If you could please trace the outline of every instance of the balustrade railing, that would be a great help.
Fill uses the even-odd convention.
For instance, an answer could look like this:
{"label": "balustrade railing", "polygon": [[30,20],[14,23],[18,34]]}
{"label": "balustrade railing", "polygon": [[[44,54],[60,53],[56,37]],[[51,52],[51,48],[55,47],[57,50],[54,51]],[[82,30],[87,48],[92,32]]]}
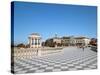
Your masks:
{"label": "balustrade railing", "polygon": [[29,56],[34,57],[41,56],[49,54],[57,53],[62,51],[62,48],[37,48],[39,49],[35,48],[29,48],[23,49],[25,48],[21,49],[15,48],[14,51],[14,57],[21,57],[19,58],[24,57],[31,57]]}

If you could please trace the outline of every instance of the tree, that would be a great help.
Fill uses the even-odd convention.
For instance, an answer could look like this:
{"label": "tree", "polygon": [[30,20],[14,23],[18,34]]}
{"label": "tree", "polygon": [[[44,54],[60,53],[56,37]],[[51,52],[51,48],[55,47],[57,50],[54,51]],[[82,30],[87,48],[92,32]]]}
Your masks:
{"label": "tree", "polygon": [[54,44],[53,39],[47,39],[45,43],[45,46],[52,47],[56,46]]}
{"label": "tree", "polygon": [[21,43],[16,46],[18,47],[25,48],[25,45],[22,43]]}
{"label": "tree", "polygon": [[29,48],[31,46],[28,44],[24,47]]}
{"label": "tree", "polygon": [[42,46],[45,46],[45,42],[42,42]]}
{"label": "tree", "polygon": [[92,38],[89,44],[95,46],[97,46],[97,39],[96,38]]}

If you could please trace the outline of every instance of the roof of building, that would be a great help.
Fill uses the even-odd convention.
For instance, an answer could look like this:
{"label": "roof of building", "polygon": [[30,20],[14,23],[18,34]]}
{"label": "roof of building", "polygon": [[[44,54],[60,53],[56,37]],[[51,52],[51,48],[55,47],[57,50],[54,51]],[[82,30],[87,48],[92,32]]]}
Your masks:
{"label": "roof of building", "polygon": [[41,38],[40,34],[38,33],[33,33],[29,35],[28,38],[34,38],[32,37],[36,38],[39,37],[37,38]]}
{"label": "roof of building", "polygon": [[89,38],[82,36],[78,37],[75,37],[75,39],[89,39]]}
{"label": "roof of building", "polygon": [[64,36],[64,37],[61,38],[63,39],[70,39],[72,37],[68,37]]}
{"label": "roof of building", "polygon": [[53,39],[62,39],[59,37],[53,37]]}
{"label": "roof of building", "polygon": [[40,36],[40,34],[38,33],[33,33],[29,35],[36,35]]}

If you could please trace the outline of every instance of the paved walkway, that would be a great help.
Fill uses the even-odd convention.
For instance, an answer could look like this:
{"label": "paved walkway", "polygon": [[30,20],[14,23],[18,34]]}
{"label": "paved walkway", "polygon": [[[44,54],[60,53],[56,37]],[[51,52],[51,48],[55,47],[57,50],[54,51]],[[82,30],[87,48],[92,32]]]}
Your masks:
{"label": "paved walkway", "polygon": [[15,61],[15,65],[14,69],[15,73],[28,73],[43,72],[48,72],[59,71],[63,71],[78,70],[84,70],[97,69],[97,53],[91,50],[89,49],[91,48],[85,48],[84,52],[82,49],[74,47],[67,47],[69,48],[64,48],[61,52],[47,55],[41,56],[43,57],[39,57],[23,58],[24,59],[16,58]]}

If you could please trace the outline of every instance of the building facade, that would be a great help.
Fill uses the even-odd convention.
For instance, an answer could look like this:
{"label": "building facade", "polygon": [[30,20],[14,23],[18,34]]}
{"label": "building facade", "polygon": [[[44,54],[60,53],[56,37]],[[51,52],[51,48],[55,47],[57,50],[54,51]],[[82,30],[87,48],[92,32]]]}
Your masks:
{"label": "building facade", "polygon": [[72,36],[68,37],[63,37],[62,39],[62,43],[64,43],[68,46],[75,46],[82,45],[87,46],[89,44],[90,40],[89,38],[85,37],[75,37]]}
{"label": "building facade", "polygon": [[63,46],[77,46],[82,45],[87,46],[89,44],[90,40],[89,38],[85,37],[76,37],[71,36],[67,37],[62,37],[62,42]]}
{"label": "building facade", "polygon": [[29,47],[32,48],[40,48],[41,46],[41,36],[37,33],[31,33],[33,34],[29,35],[28,40],[29,38]]}
{"label": "building facade", "polygon": [[88,46],[88,45],[90,41],[90,39],[86,37],[75,37],[75,44],[77,45],[81,45]]}
{"label": "building facade", "polygon": [[[86,37],[79,37],[69,36],[59,37],[55,36],[55,37],[47,39],[44,44],[46,44],[44,46],[54,47],[63,46],[88,46],[89,42],[90,44],[90,39]],[[28,40],[29,38],[29,47],[32,48],[39,48],[43,45],[40,44],[42,43],[41,40],[41,36],[37,33],[31,33],[33,34],[29,35]]]}
{"label": "building facade", "polygon": [[58,37],[54,38],[56,37],[52,38],[50,38],[45,41],[45,46],[52,47],[62,46],[61,45],[61,38],[56,38]]}
{"label": "building facade", "polygon": [[46,43],[48,43],[48,46],[53,45],[57,47],[58,46],[88,46],[88,45],[90,41],[90,39],[86,37],[79,37],[67,36],[69,37],[66,36],[64,37],[59,38],[61,37],[55,37],[47,40]]}
{"label": "building facade", "polygon": [[75,40],[73,36],[67,36],[69,37],[64,36],[63,38],[62,36],[62,45],[65,46],[74,46],[75,44]]}

